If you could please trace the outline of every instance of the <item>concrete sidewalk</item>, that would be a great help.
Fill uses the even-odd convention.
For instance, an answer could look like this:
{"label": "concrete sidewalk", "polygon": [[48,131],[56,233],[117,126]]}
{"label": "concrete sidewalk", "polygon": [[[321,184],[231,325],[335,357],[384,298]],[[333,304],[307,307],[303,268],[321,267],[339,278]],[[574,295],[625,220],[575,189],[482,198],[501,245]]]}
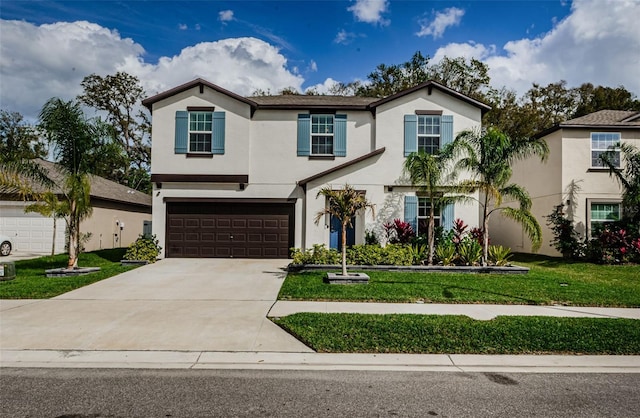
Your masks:
{"label": "concrete sidewalk", "polygon": [[608,308],[586,307],[548,306],[520,305],[463,304],[434,304],[400,303],[340,302],[286,301],[277,301],[269,312],[268,317],[282,317],[300,312],[335,313],[391,314],[457,315],[463,315],[480,320],[490,320],[498,316],[537,316],[570,317],[616,318],[640,319],[640,308]]}

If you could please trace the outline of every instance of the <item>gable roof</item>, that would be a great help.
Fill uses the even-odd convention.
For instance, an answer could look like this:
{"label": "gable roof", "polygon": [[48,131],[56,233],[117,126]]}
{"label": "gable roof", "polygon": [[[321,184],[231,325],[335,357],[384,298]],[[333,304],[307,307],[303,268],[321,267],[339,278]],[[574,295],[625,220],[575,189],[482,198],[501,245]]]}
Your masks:
{"label": "gable roof", "polygon": [[196,87],[200,87],[201,91],[205,86],[251,106],[252,114],[258,109],[325,109],[348,110],[368,110],[375,114],[375,109],[379,106],[420,90],[427,89],[429,96],[434,88],[480,109],[483,114],[489,111],[491,107],[479,101],[451,89],[433,81],[429,81],[387,97],[381,99],[377,98],[356,96],[301,95],[287,95],[265,96],[243,97],[200,78],[194,80],[153,96],[143,100],[142,104],[151,111],[154,103]]}
{"label": "gable roof", "polygon": [[425,88],[427,89],[429,95],[431,95],[432,89],[436,89],[444,93],[452,96],[476,107],[480,108],[483,114],[492,109],[490,106],[483,103],[468,96],[451,89],[431,80],[416,86],[378,100],[370,105],[370,106],[374,108],[399,98],[415,92]]}
{"label": "gable roof", "polygon": [[[151,196],[142,192],[138,191],[99,176],[90,175],[91,190],[90,192],[91,198],[150,208],[151,208],[152,200]],[[56,164],[52,162],[40,159],[34,160],[44,169],[48,171],[48,175],[56,184],[60,184],[63,180],[63,174]],[[56,185],[52,191],[57,194],[62,194],[62,189]],[[40,191],[45,191],[40,188],[36,187]]]}
{"label": "gable roof", "polygon": [[340,170],[346,168],[380,154],[384,153],[386,148],[384,147],[373,151],[369,153],[356,158],[352,160],[328,169],[306,178],[298,181],[297,184],[303,187],[305,187],[309,182],[313,181]]}
{"label": "gable roof", "polygon": [[141,103],[151,111],[152,111],[152,105],[157,102],[196,87],[200,87],[201,89],[205,86],[251,106],[254,109],[257,105],[255,102],[220,87],[201,78],[196,79],[166,91],[145,99]]}
{"label": "gable roof", "polygon": [[640,129],[640,111],[601,110],[580,117],[568,120],[543,131],[534,136],[538,139],[554,132],[561,129],[569,129],[576,128],[583,129],[587,128],[596,129]]}

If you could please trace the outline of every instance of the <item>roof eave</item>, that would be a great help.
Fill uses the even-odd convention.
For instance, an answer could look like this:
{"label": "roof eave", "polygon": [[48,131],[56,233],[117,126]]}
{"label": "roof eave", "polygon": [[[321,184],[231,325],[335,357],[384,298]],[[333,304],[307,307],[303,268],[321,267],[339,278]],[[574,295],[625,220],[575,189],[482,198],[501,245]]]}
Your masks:
{"label": "roof eave", "polygon": [[304,187],[310,182],[353,165],[373,157],[381,154],[385,152],[386,148],[385,147],[378,149],[349,161],[316,174],[301,180],[297,182],[298,185]]}

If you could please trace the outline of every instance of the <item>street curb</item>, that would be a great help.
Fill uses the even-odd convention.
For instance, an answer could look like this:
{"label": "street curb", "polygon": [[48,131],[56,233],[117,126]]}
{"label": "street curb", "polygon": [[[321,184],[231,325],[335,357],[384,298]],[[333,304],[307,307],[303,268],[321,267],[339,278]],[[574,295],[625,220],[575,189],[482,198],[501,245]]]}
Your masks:
{"label": "street curb", "polygon": [[343,370],[398,371],[483,372],[534,373],[640,373],[640,356],[554,355],[511,355],[407,354],[359,354],[248,352],[174,351],[91,351],[69,350],[0,350],[0,368],[112,368],[135,369],[239,369],[262,370]]}

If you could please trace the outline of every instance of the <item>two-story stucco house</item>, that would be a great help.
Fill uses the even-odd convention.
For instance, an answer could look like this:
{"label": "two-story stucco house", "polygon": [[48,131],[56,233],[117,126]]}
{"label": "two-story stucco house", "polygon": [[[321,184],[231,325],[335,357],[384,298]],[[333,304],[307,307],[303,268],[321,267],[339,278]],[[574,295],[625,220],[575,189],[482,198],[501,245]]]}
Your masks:
{"label": "two-story stucco house", "polygon": [[[526,187],[532,198],[532,210],[542,227],[544,241],[539,253],[556,256],[560,254],[550,245],[553,236],[545,218],[561,205],[564,213],[573,221],[577,232],[584,238],[589,236],[596,223],[607,222],[619,219],[621,215],[621,188],[616,179],[611,176],[599,157],[603,152],[615,148],[618,143],[630,143],[640,148],[640,111],[627,111],[602,110],[564,122],[537,135],[547,141],[550,152],[548,160],[543,163],[534,158],[519,162],[514,166],[512,181]],[[506,245],[519,252],[531,252],[530,243],[517,224],[500,216],[494,216],[491,221],[491,238],[493,243]],[[617,162],[622,163],[620,155]]]}
{"label": "two-story stucco house", "polygon": [[[488,106],[431,81],[383,99],[354,97],[292,95],[243,98],[205,80],[197,79],[144,100],[143,104],[151,110],[153,119],[152,141],[153,229],[163,247],[164,257],[218,257],[287,258],[291,247],[309,248],[316,243],[338,248],[339,235],[332,219],[327,218],[316,224],[314,217],[327,203],[316,195],[322,187],[342,188],[347,183],[363,193],[376,207],[375,218],[369,213],[358,216],[346,244],[363,244],[366,230],[381,235],[382,224],[397,218],[411,222],[416,229],[427,215],[429,202],[419,196],[403,174],[404,158],[417,149],[432,150],[453,139],[459,131],[480,128],[482,114],[489,110]],[[477,205],[440,207],[437,221],[446,227],[458,216],[474,227],[478,224],[479,212]]]}

